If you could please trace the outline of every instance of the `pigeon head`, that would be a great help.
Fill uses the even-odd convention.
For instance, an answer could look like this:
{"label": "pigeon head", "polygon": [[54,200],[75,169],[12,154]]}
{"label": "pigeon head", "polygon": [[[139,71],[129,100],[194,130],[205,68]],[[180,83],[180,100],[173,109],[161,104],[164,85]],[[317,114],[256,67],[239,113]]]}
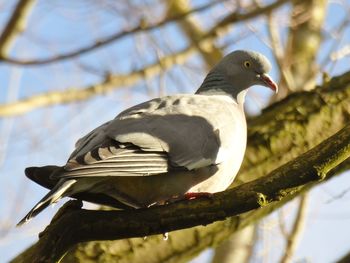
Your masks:
{"label": "pigeon head", "polygon": [[230,95],[237,99],[239,94],[254,85],[261,85],[269,88],[277,93],[278,89],[277,85],[267,73],[271,70],[271,65],[267,58],[263,55],[257,52],[241,50],[237,50],[227,55],[210,71],[197,93],[202,94],[202,93],[213,94],[220,94],[225,93]]}

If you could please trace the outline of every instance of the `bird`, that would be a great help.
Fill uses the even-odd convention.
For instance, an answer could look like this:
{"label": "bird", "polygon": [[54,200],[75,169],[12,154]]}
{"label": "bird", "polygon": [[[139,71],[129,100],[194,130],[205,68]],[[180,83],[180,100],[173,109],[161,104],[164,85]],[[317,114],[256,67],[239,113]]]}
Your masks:
{"label": "bird", "polygon": [[174,199],[194,199],[227,189],[233,181],[242,163],[247,143],[247,128],[244,110],[244,101],[248,88],[255,85],[265,86],[277,93],[278,86],[267,73],[271,70],[271,64],[265,56],[258,52],[246,50],[236,50],[226,55],[211,69],[198,89],[194,94],[178,94],[153,99],[124,110],[113,119],[96,128],[76,142],[74,150],[64,166],[51,165],[40,167],[30,167],[25,169],[25,174],[29,179],[50,190],[29,212],[18,224],[18,226],[28,221],[50,205],[65,197],[69,197],[122,209],[136,209],[165,204]]}

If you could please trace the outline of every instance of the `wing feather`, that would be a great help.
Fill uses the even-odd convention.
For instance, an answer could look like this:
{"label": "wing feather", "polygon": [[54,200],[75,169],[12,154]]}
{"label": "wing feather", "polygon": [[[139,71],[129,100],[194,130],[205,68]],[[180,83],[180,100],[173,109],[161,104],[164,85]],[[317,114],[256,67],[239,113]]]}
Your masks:
{"label": "wing feather", "polygon": [[68,177],[71,178],[91,176],[136,176],[153,175],[168,172],[170,168],[167,154],[164,152],[156,152],[142,151],[139,147],[131,145],[124,145],[118,144],[111,140],[107,140],[111,145],[106,146],[106,141],[102,148],[98,147],[77,158],[70,159],[65,167],[65,172],[52,176],[60,178]]}
{"label": "wing feather", "polygon": [[[75,149],[64,168],[65,172],[53,176],[60,177],[107,176],[142,176],[166,173],[174,169],[192,170],[218,163],[218,154],[222,147],[227,147],[223,138],[228,138],[228,134],[235,134],[235,124],[231,125],[228,130],[226,126],[235,121],[235,116],[240,116],[229,99],[216,98],[215,96],[189,95],[179,95],[152,100],[129,109],[118,115],[115,119],[100,126],[78,141]],[[224,124],[226,133],[219,131]],[[224,110],[226,114],[221,114]]]}

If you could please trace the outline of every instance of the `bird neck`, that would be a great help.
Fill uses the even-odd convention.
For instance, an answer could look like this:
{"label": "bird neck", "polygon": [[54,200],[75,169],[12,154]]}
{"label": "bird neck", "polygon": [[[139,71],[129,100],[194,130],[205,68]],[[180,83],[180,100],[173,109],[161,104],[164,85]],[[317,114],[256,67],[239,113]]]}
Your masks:
{"label": "bird neck", "polygon": [[217,72],[210,72],[206,77],[203,82],[199,88],[196,92],[196,94],[209,95],[224,95],[232,97],[237,103],[243,105],[244,102],[247,89],[238,89],[233,86],[225,77],[224,75]]}

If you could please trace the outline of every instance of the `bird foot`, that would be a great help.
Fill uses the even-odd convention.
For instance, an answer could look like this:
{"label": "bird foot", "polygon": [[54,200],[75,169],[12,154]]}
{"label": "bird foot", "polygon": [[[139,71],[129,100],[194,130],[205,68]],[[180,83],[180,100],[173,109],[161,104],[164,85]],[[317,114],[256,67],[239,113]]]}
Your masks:
{"label": "bird foot", "polygon": [[170,199],[165,202],[167,204],[175,203],[176,202],[186,200],[194,200],[200,198],[206,198],[211,199],[213,195],[212,193],[206,192],[189,192],[181,196],[174,196]]}
{"label": "bird foot", "polygon": [[213,195],[212,193],[206,192],[189,192],[184,195],[184,199],[188,200],[192,200],[200,198],[207,198],[211,199]]}

